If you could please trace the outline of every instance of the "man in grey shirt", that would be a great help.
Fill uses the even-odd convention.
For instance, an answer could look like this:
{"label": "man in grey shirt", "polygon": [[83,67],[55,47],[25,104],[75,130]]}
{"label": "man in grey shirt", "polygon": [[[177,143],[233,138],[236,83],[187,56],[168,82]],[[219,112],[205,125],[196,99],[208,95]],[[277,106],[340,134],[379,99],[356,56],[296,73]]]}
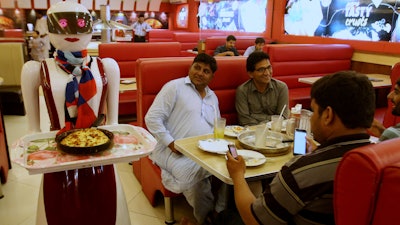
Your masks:
{"label": "man in grey shirt", "polygon": [[[236,109],[238,114],[239,124],[243,126],[248,125],[256,125],[262,122],[266,122],[270,120],[272,115],[279,115],[282,110],[288,103],[288,86],[283,82],[272,78],[272,67],[269,59],[269,55],[263,52],[253,52],[247,59],[246,66],[247,72],[250,78],[250,79],[238,87],[236,91]],[[289,117],[289,107],[285,107],[283,114],[284,119]]]}

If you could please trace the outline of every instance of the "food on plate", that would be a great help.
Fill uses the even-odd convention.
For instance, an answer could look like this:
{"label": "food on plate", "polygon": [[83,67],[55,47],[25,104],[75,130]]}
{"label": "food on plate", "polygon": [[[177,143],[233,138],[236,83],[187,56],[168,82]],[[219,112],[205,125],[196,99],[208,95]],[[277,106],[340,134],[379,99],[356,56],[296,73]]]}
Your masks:
{"label": "food on plate", "polygon": [[88,147],[97,146],[105,144],[110,141],[109,137],[102,131],[98,129],[94,128],[84,128],[86,129],[82,129],[74,131],[66,136],[66,137],[62,139],[60,143],[65,146],[72,147]]}

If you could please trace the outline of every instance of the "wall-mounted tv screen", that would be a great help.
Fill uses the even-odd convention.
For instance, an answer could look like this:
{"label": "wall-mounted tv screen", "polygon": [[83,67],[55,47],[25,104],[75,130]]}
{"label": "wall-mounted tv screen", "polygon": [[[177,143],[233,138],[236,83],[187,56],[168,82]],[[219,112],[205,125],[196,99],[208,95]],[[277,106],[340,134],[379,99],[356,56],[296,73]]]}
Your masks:
{"label": "wall-mounted tv screen", "polygon": [[266,12],[267,0],[238,0],[230,1],[226,0],[216,1],[205,1],[201,0],[198,10],[198,16],[199,28],[202,30],[215,30],[232,31],[255,32],[263,33],[266,29]]}
{"label": "wall-mounted tv screen", "polygon": [[400,42],[400,0],[287,0],[286,9],[284,17],[284,25],[285,33],[291,35],[328,37],[351,40],[378,41],[383,41]]}

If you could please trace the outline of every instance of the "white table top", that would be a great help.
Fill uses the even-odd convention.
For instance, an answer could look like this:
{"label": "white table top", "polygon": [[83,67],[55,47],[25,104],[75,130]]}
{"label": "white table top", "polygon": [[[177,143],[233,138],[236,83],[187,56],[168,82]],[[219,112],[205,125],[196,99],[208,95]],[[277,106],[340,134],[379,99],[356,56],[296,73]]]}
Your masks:
{"label": "white table top", "polygon": [[132,91],[137,90],[136,78],[134,77],[132,78],[121,78],[120,81],[120,90],[119,88],[120,93],[123,93],[125,91]]}
{"label": "white table top", "polygon": [[[391,87],[391,80],[389,75],[381,74],[366,74],[370,79],[374,88],[380,88],[387,87]],[[320,78],[322,77],[320,76],[316,77],[309,77],[299,78],[298,81],[302,83],[312,84]]]}
{"label": "white table top", "polygon": [[[193,160],[216,177],[222,181],[228,184],[233,184],[232,180],[229,175],[228,171],[226,167],[226,160],[225,155],[213,153],[206,152],[198,148],[198,141],[201,140],[213,138],[213,134],[207,134],[209,135],[204,135],[192,137],[181,139],[175,141],[175,148],[183,154]],[[281,156],[267,157],[267,161],[262,165],[255,167],[246,167],[245,179],[255,179],[265,177],[272,175],[280,170],[283,165],[290,159],[293,157],[292,153],[290,150],[289,153]],[[240,143],[237,139],[233,138],[229,138],[225,136],[225,139],[232,142],[235,142],[237,149],[241,149]]]}

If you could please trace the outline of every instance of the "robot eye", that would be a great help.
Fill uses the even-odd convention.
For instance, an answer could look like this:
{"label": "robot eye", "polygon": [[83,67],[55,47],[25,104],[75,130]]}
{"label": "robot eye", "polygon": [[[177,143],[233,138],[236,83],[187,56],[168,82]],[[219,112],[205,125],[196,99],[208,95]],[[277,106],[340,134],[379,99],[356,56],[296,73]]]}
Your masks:
{"label": "robot eye", "polygon": [[60,27],[64,28],[68,26],[68,22],[67,19],[60,19],[59,22]]}
{"label": "robot eye", "polygon": [[77,21],[77,25],[81,28],[86,26],[86,23],[84,19],[78,19]]}

